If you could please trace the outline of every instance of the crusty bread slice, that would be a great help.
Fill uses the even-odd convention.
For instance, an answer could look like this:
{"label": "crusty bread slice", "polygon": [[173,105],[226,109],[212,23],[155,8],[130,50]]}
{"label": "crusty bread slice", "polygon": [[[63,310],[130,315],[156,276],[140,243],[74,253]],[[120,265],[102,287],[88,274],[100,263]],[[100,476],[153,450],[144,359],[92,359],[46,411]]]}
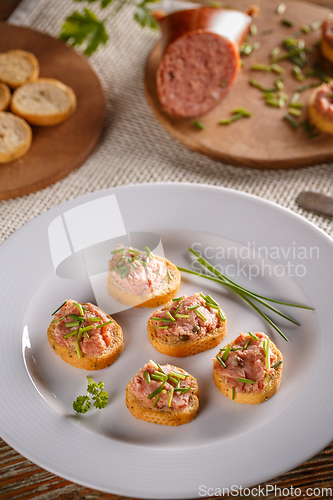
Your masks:
{"label": "crusty bread slice", "polygon": [[5,83],[10,87],[14,89],[29,82],[33,82],[36,81],[39,75],[39,66],[38,61],[32,53],[17,49],[0,54],[0,81]]}
{"label": "crusty bread slice", "polygon": [[[222,371],[218,369],[219,363],[215,358],[213,361],[213,375],[214,381],[219,391],[225,396],[230,399],[232,399],[236,402],[246,404],[259,404],[271,398],[277,391],[280,385],[282,375],[283,365],[283,358],[281,353],[272,341],[270,340],[270,351],[275,354],[277,358],[277,362],[282,360],[282,362],[275,370],[273,375],[270,375],[269,385],[269,389],[263,389],[259,392],[248,392],[240,393],[235,391],[233,395],[233,389],[226,386]],[[233,348],[235,341],[233,341],[223,347],[229,346]]]}
{"label": "crusty bread slice", "polygon": [[189,375],[189,379],[193,380],[194,385],[189,392],[191,392],[188,406],[184,409],[176,410],[168,407],[158,408],[155,407],[151,408],[145,405],[133,392],[130,387],[133,379],[129,382],[126,388],[126,406],[135,418],[160,425],[178,426],[192,421],[197,415],[199,408],[199,388],[196,379],[185,371],[177,367],[173,366],[173,369],[178,372]]}
{"label": "crusty bread slice", "polygon": [[90,371],[103,369],[113,364],[121,353],[124,347],[122,329],[111,316],[107,317],[113,321],[112,326],[112,339],[110,345],[98,356],[86,354],[82,355],[79,359],[75,348],[69,349],[66,347],[58,344],[55,338],[54,332],[56,324],[51,322],[48,328],[47,333],[48,339],[53,350],[59,356],[67,363],[77,368],[84,369]]}
{"label": "crusty bread slice", "polygon": [[315,103],[317,94],[321,91],[322,85],[314,89],[311,94],[308,105],[308,115],[311,121],[318,129],[328,133],[333,134],[333,121],[330,117],[326,118],[323,114],[318,111]]}
{"label": "crusty bread slice", "polygon": [[160,288],[153,293],[138,296],[130,294],[116,286],[116,285],[112,280],[112,275],[110,272],[107,281],[107,286],[108,294],[121,304],[139,308],[142,307],[149,307],[147,308],[158,307],[164,304],[176,296],[181,282],[181,276],[176,266],[166,259],[155,255],[155,258],[161,262],[165,262],[172,279],[168,282],[167,286]]}
{"label": "crusty bread slice", "polygon": [[9,87],[4,83],[0,83],[0,111],[4,111],[8,108],[11,98],[11,93]]}
{"label": "crusty bread slice", "polygon": [[[227,320],[223,321],[219,318],[218,326],[199,339],[195,340],[180,340],[179,336],[165,334],[165,336],[158,335],[155,323],[150,317],[147,324],[147,328],[149,340],[156,350],[161,353],[173,357],[185,357],[197,354],[208,350],[220,344],[225,337],[227,332]],[[171,301],[160,310],[168,310],[174,303]]]}
{"label": "crusty bread slice", "polygon": [[29,83],[18,88],[14,91],[11,102],[11,111],[16,114],[22,117],[30,124],[40,126],[46,126],[55,125],[61,123],[71,116],[76,108],[76,96],[72,89],[56,79],[48,78],[41,78],[35,82]]}
{"label": "crusty bread slice", "polygon": [[32,132],[30,126],[23,119],[12,114],[12,113],[1,111],[0,114],[0,163],[9,163],[21,157],[29,150],[32,139]]}

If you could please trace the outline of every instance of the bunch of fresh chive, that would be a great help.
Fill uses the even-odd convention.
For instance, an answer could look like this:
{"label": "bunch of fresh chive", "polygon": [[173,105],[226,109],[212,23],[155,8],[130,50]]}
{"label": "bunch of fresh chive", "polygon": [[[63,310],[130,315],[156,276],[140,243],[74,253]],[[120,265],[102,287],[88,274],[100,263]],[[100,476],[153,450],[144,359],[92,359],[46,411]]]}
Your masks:
{"label": "bunch of fresh chive", "polygon": [[287,320],[299,326],[300,324],[267,302],[271,302],[282,305],[310,310],[314,310],[312,307],[304,306],[288,303],[265,297],[249,290],[239,285],[218,270],[195,251],[189,247],[189,251],[196,256],[198,262],[211,273],[212,276],[184,268],[178,267],[179,271],[184,272],[216,282],[233,291],[247,303],[288,342],[288,339],[276,324],[262,311],[259,308],[253,301],[255,301]]}
{"label": "bunch of fresh chive", "polygon": [[130,248],[128,252],[131,256],[131,257],[126,256],[125,248],[122,248],[112,251],[111,254],[119,254],[115,267],[110,269],[120,274],[122,279],[126,278],[129,274],[132,268],[136,271],[140,265],[144,266],[148,265],[150,258],[152,259],[155,257],[148,247],[144,247],[146,252],[145,260],[141,256],[142,252]]}
{"label": "bunch of fresh chive", "polygon": [[151,375],[148,370],[145,370],[144,375],[148,385],[151,381],[151,379],[161,382],[161,385],[151,393],[149,394],[148,399],[152,399],[155,398],[152,406],[154,407],[157,403],[160,397],[161,393],[167,393],[164,387],[167,382],[172,386],[169,393],[168,402],[168,407],[171,407],[174,392],[179,392],[184,393],[188,392],[191,388],[190,386],[180,387],[180,380],[184,380],[190,375],[177,372],[172,370],[167,374],[165,372],[159,364],[154,362],[155,361],[150,360],[150,364],[156,369]]}
{"label": "bunch of fresh chive", "polygon": [[[65,340],[66,339],[77,334],[78,336],[78,340],[74,342],[77,354],[79,359],[83,356],[80,349],[79,342],[81,342],[83,332],[88,340],[89,338],[88,331],[94,329],[98,329],[110,324],[112,320],[96,325],[91,325],[84,327],[79,326],[86,321],[86,319],[84,312],[89,310],[79,303],[73,302],[73,305],[77,307],[80,315],[68,314],[68,317],[74,321],[69,321],[65,323],[65,327],[68,328],[78,327],[78,329],[70,332],[64,335]],[[102,318],[93,316],[94,317],[88,317],[88,321],[95,323],[96,322],[100,322]],[[67,301],[66,301],[61,305],[50,315],[53,316],[65,305]],[[51,323],[56,323],[66,319],[66,315],[52,321]]]}

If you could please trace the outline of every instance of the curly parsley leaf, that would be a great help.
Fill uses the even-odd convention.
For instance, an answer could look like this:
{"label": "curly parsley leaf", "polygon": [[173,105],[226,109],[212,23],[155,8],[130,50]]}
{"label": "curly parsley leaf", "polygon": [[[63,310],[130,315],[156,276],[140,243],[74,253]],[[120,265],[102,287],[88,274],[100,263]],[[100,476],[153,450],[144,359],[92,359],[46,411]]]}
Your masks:
{"label": "curly parsley leaf", "polygon": [[91,406],[91,401],[89,395],[90,394],[96,408],[100,409],[104,408],[107,404],[108,400],[108,393],[104,389],[104,382],[95,383],[89,376],[87,376],[88,383],[87,392],[87,396],[78,396],[76,400],[73,403],[73,408],[76,412],[81,413],[86,413]]}
{"label": "curly parsley leaf", "polygon": [[64,41],[71,42],[72,46],[81,45],[85,42],[86,46],[84,54],[88,56],[95,52],[99,45],[107,43],[108,37],[104,25],[104,21],[100,21],[92,11],[86,8],[84,8],[84,15],[77,11],[76,11],[68,17],[63,25],[59,38]]}

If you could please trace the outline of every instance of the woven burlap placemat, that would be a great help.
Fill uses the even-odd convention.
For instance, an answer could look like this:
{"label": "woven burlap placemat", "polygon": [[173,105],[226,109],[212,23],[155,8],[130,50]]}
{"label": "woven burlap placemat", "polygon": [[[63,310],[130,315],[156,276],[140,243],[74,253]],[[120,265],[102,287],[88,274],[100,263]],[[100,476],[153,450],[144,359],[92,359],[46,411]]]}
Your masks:
{"label": "woven burlap placemat", "polygon": [[[126,6],[115,16],[109,18],[107,22],[108,31],[111,35],[107,45],[92,56],[90,62],[102,81],[107,97],[108,113],[101,141],[96,149],[86,162],[64,179],[45,189],[23,197],[0,202],[0,243],[28,221],[50,208],[65,201],[93,191],[131,183],[167,181],[204,183],[232,188],[254,194],[285,206],[309,219],[329,234],[333,234],[332,218],[319,216],[300,209],[295,200],[300,191],[311,190],[333,195],[332,164],[328,164],[293,170],[266,171],[230,166],[190,151],[170,136],[156,119],[146,101],[143,85],[143,73],[146,60],[158,37],[157,33],[147,28],[143,29],[133,21],[133,9]],[[58,36],[63,19],[76,8],[81,8],[80,4],[64,0],[49,2],[45,0],[24,0],[11,17],[10,22],[30,27],[54,36]],[[90,8],[98,8],[93,3]]]}

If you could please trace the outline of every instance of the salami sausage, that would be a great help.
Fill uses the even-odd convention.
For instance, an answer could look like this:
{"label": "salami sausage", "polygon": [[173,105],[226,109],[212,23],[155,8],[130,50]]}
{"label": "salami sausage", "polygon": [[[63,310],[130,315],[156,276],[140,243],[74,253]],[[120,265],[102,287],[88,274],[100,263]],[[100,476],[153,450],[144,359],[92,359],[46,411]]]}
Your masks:
{"label": "salami sausage", "polygon": [[162,56],[157,72],[157,90],[160,101],[164,109],[171,115],[182,117],[195,117],[206,113],[216,106],[227,94],[235,82],[239,66],[239,53],[240,45],[248,32],[251,22],[251,17],[243,12],[228,9],[205,7],[175,12],[159,19],[162,37]]}

